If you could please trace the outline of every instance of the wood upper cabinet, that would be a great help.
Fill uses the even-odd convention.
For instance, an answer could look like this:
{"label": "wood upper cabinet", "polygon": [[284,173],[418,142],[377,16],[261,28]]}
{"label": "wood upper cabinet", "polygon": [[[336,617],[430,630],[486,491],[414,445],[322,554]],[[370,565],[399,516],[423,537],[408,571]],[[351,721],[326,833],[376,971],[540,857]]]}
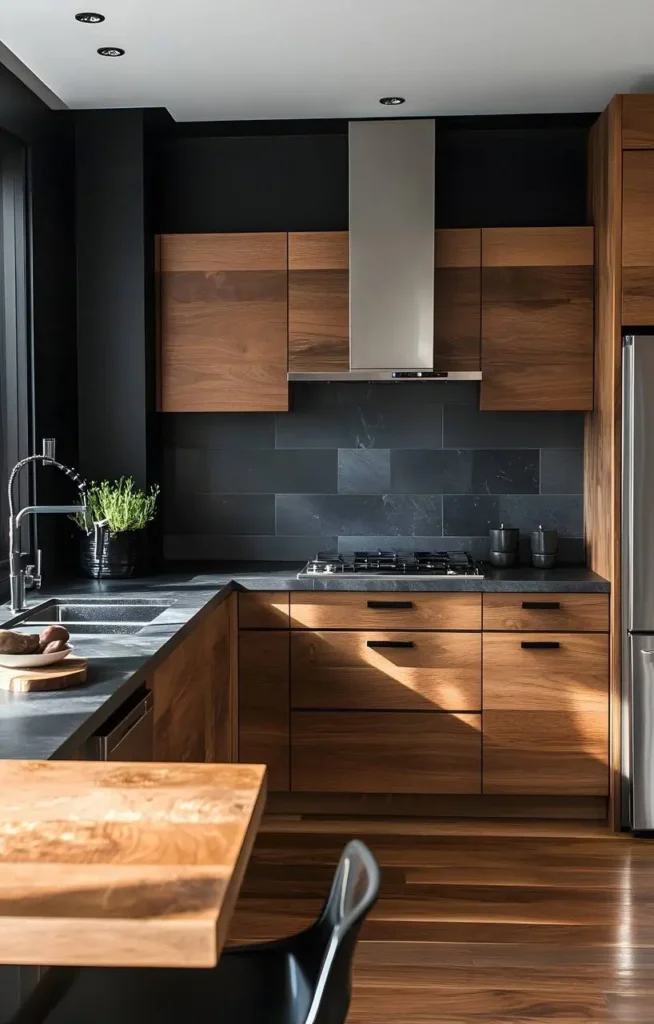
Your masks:
{"label": "wood upper cabinet", "polygon": [[623,152],[622,254],[622,296],[623,300],[622,323],[626,325],[639,326],[654,325],[654,150]]}
{"label": "wood upper cabinet", "polygon": [[245,234],[171,234],[159,236],[159,282],[160,300],[159,407],[162,412],[258,411],[284,411],[288,410],[287,357],[288,335],[287,296],[287,237],[285,233],[253,233]]}
{"label": "wood upper cabinet", "polygon": [[654,96],[650,94],[624,94],[620,98],[622,109],[622,146],[624,150],[639,150],[654,149]]}
{"label": "wood upper cabinet", "polygon": [[434,369],[438,371],[478,371],[481,366],[481,229],[438,229],[435,233],[434,323]]}
{"label": "wood upper cabinet", "polygon": [[593,404],[593,227],[563,227],[559,228],[494,228],[482,230],[482,361],[481,410],[535,410],[547,411],[590,410]]}
{"label": "wood upper cabinet", "polygon": [[484,633],[483,645],[483,793],[600,796],[608,795],[608,635],[599,634],[537,633]]}
{"label": "wood upper cabinet", "polygon": [[288,364],[290,372],[312,372],[347,371],[349,366],[349,253],[347,232],[295,232],[288,235]]}

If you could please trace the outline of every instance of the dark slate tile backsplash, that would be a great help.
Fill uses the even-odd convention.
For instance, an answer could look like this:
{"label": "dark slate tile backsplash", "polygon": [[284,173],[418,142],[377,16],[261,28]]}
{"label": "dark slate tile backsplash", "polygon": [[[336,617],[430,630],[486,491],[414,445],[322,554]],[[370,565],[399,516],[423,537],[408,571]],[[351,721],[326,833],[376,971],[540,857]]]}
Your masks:
{"label": "dark slate tile backsplash", "polygon": [[168,414],[163,416],[165,455],[163,476],[165,556],[172,559],[261,559],[302,561],[319,549],[347,552],[364,548],[421,549],[429,548],[470,549],[477,558],[488,552],[488,529],[500,522],[519,527],[526,536],[538,524],[559,530],[561,560],[583,562],[583,415],[567,413],[480,413],[477,383],[369,383],[295,384],[291,386],[291,412],[275,414]]}

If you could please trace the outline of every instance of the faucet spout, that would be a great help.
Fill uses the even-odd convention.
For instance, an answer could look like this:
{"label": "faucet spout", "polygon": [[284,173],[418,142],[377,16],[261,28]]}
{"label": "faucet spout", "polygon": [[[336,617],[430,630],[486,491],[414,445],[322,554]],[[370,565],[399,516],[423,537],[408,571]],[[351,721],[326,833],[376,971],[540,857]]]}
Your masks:
{"label": "faucet spout", "polygon": [[[86,483],[76,471],[58,462],[53,458],[54,446],[48,447],[44,446],[44,454],[30,456],[18,462],[10,475],[8,488],[9,510],[9,541],[11,608],[14,613],[25,610],[25,572],[22,568],[19,528],[24,518],[31,514],[86,514],[87,509],[86,498]],[[15,513],[13,501],[13,484],[20,470],[33,462],[39,462],[56,467],[77,484],[80,494],[81,502],[77,505],[59,505],[27,506]]]}

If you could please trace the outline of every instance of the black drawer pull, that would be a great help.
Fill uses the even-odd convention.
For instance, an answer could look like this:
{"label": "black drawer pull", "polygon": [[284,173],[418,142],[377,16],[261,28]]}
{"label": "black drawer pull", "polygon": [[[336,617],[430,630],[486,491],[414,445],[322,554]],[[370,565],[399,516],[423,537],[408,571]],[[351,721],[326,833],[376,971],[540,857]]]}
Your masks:
{"label": "black drawer pull", "polygon": [[560,642],[554,641],[522,641],[520,646],[524,649],[557,649],[561,646]]}
{"label": "black drawer pull", "polygon": [[560,601],[522,601],[522,609],[535,610],[560,610]]}
{"label": "black drawer pull", "polygon": [[367,647],[372,648],[400,648],[405,649],[414,647],[414,642],[412,641],[373,640],[369,640],[367,643]]}
{"label": "black drawer pull", "polygon": [[413,601],[394,601],[372,600],[367,600],[367,607],[371,609],[413,609]]}

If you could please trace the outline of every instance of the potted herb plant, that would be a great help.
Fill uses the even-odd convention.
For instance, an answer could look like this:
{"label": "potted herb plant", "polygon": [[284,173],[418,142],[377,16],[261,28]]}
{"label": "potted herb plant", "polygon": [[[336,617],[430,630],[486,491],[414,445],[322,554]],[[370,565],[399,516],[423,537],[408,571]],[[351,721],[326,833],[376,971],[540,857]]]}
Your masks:
{"label": "potted herb plant", "polygon": [[113,481],[92,482],[87,489],[87,510],[85,515],[79,513],[73,518],[84,534],[82,541],[82,568],[86,575],[96,579],[129,578],[145,566],[147,545],[147,525],[155,518],[160,487],[154,486],[148,491],[137,489],[132,477]]}

